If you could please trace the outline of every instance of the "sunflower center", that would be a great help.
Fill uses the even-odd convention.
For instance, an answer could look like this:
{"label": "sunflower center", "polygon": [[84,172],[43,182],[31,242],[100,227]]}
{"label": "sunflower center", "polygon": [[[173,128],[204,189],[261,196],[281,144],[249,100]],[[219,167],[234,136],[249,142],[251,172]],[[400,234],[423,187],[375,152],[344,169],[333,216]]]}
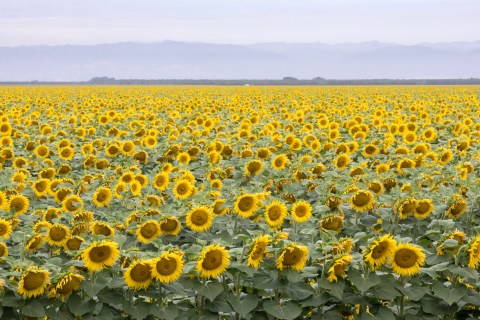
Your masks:
{"label": "sunflower center", "polygon": [[283,159],[279,158],[274,161],[276,162],[274,162],[276,167],[281,167],[283,164]]}
{"label": "sunflower center", "polygon": [[268,215],[271,220],[277,220],[281,215],[281,209],[277,206],[272,206],[268,211]]}
{"label": "sunflower center", "polygon": [[175,230],[177,226],[177,222],[175,220],[166,218],[168,219],[163,220],[163,221],[161,225],[161,229],[166,232],[171,232]]}
{"label": "sunflower center", "polygon": [[15,210],[16,211],[21,211],[23,209],[24,205],[23,201],[20,199],[14,199],[13,201],[12,199],[11,205]]}
{"label": "sunflower center", "polygon": [[387,247],[386,243],[381,242],[376,246],[373,248],[372,252],[372,256],[375,260],[376,259],[383,257],[385,252],[386,252]]}
{"label": "sunflower center", "polygon": [[288,265],[289,266],[294,265],[297,263],[298,263],[302,256],[302,253],[300,249],[295,247],[296,248],[290,248],[286,250],[283,256],[283,260],[282,261],[284,265]]}
{"label": "sunflower center", "polygon": [[178,185],[176,189],[177,189],[177,193],[181,195],[183,195],[187,193],[188,192],[188,188],[185,184],[181,184],[179,185]]}
{"label": "sunflower center", "polygon": [[146,223],[145,225],[141,227],[140,232],[143,237],[148,239],[149,238],[153,237],[156,233],[157,231],[157,227],[155,223]]}
{"label": "sunflower center", "polygon": [[162,275],[167,276],[173,274],[177,268],[177,261],[173,258],[170,257],[166,257],[161,259],[157,262],[156,267],[157,272],[161,274]]}
{"label": "sunflower center", "polygon": [[221,251],[217,250],[210,250],[210,251],[206,253],[204,258],[203,260],[202,267],[207,270],[214,270],[218,268],[222,263],[222,259],[223,259]]}
{"label": "sunflower center", "polygon": [[298,206],[295,210],[295,212],[296,216],[301,217],[305,216],[307,212],[305,207],[301,206]]}
{"label": "sunflower center", "polygon": [[1,236],[5,235],[7,231],[7,227],[3,224],[0,224],[0,236]]}
{"label": "sunflower center", "polygon": [[77,238],[71,238],[73,239],[69,239],[66,244],[69,250],[77,250],[79,249],[82,242],[83,241]]}
{"label": "sunflower center", "polygon": [[45,274],[41,272],[35,272],[31,271],[27,273],[27,274],[23,279],[23,287],[27,290],[34,290],[43,286],[45,282],[46,278]]}
{"label": "sunflower center", "polygon": [[63,240],[66,236],[67,233],[66,232],[62,227],[52,227],[49,233],[51,239],[55,241],[59,241]]}
{"label": "sunflower center", "polygon": [[416,209],[417,213],[422,214],[424,214],[428,212],[430,208],[430,205],[426,202],[420,202]]}
{"label": "sunflower center", "polygon": [[249,211],[253,206],[253,202],[254,204],[253,198],[249,196],[245,197],[243,197],[243,198],[239,200],[238,206],[241,211]]}
{"label": "sunflower center", "polygon": [[369,203],[370,199],[370,198],[367,193],[362,192],[357,194],[353,197],[353,201],[354,205],[359,206],[364,206]]}
{"label": "sunflower center", "polygon": [[192,223],[198,226],[201,226],[208,222],[208,215],[205,211],[201,210],[197,210],[192,213]]}
{"label": "sunflower center", "polygon": [[415,265],[417,258],[416,254],[412,250],[403,248],[403,249],[398,250],[395,255],[394,260],[397,265],[403,268],[409,268]]}
{"label": "sunflower center", "polygon": [[130,275],[133,281],[138,282],[143,282],[148,280],[151,279],[151,267],[147,264],[140,263],[140,264],[135,265],[132,269],[130,273]]}
{"label": "sunflower center", "polygon": [[96,263],[101,263],[105,261],[109,258],[111,253],[111,249],[107,246],[100,246],[92,248],[89,252],[89,259]]}
{"label": "sunflower center", "polygon": [[265,245],[264,243],[260,243],[255,245],[255,249],[252,251],[251,255],[252,259],[256,260],[260,258],[263,254],[265,251]]}

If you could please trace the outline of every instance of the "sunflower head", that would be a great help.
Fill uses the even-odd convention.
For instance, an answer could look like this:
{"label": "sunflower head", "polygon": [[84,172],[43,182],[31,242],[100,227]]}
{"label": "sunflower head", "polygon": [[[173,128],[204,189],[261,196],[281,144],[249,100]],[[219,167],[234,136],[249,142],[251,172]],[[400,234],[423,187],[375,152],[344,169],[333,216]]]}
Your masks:
{"label": "sunflower head", "polygon": [[210,228],[213,222],[214,215],[211,209],[207,207],[195,207],[189,211],[186,217],[186,223],[189,228],[196,232],[202,232]]}
{"label": "sunflower head", "polygon": [[371,245],[367,247],[363,253],[364,255],[364,261],[369,264],[372,269],[377,269],[385,265],[387,261],[391,256],[396,246],[396,242],[390,234],[388,234],[376,239],[375,239]]}
{"label": "sunflower head", "polygon": [[33,298],[42,295],[45,291],[47,287],[50,283],[49,273],[47,270],[43,270],[36,268],[29,268],[23,275],[18,285],[17,292],[25,298]]}
{"label": "sunflower head", "polygon": [[237,214],[245,218],[249,217],[258,209],[259,201],[258,197],[254,194],[244,194],[237,198],[237,200],[235,203],[234,209]]}
{"label": "sunflower head", "polygon": [[373,206],[374,202],[374,198],[372,193],[370,191],[364,190],[358,190],[351,196],[350,200],[350,204],[351,208],[355,210],[357,212],[362,212],[370,210]]}
{"label": "sunflower head", "polygon": [[265,236],[260,236],[256,238],[253,244],[250,252],[248,256],[248,260],[247,265],[256,268],[258,268],[263,259],[264,254],[267,252],[267,248],[266,248],[269,243],[270,240],[268,235],[263,235]]}
{"label": "sunflower head", "polygon": [[295,221],[301,223],[305,222],[311,217],[312,213],[312,208],[310,204],[308,202],[304,201],[298,201],[292,206],[291,213],[291,214]]}
{"label": "sunflower head", "polygon": [[124,273],[124,278],[125,282],[129,288],[135,290],[139,290],[148,288],[152,280],[152,263],[149,261],[134,261],[128,268]]}
{"label": "sunflower head", "polygon": [[199,259],[197,263],[196,269],[202,278],[216,278],[226,271],[230,263],[230,255],[227,250],[223,247],[217,244],[205,247],[202,251]]}
{"label": "sunflower head", "polygon": [[412,276],[420,272],[420,267],[424,266],[425,260],[425,255],[420,247],[407,243],[399,243],[394,249],[389,259],[392,266],[394,272],[401,276],[407,277],[408,276]]}
{"label": "sunflower head", "polygon": [[175,217],[171,216],[172,217],[167,217],[164,219],[160,221],[160,228],[162,233],[166,235],[170,235],[174,236],[178,234],[180,232],[181,228],[181,224],[179,220]]}
{"label": "sunflower head", "polygon": [[161,234],[161,230],[160,225],[156,220],[149,220],[138,227],[137,232],[137,240],[143,243],[148,243],[154,240]]}
{"label": "sunflower head", "polygon": [[152,274],[153,278],[162,283],[170,283],[178,280],[183,272],[184,261],[183,260],[183,252],[179,251],[174,251],[172,252],[165,252],[161,254],[158,258],[152,260]]}
{"label": "sunflower head", "polygon": [[292,269],[297,271],[301,271],[304,267],[308,258],[308,248],[305,246],[293,244],[292,245],[285,247],[276,261],[277,270],[278,269],[281,271],[285,269]]}
{"label": "sunflower head", "polygon": [[104,268],[113,266],[115,262],[118,258],[120,254],[117,243],[110,241],[105,241],[103,242],[97,242],[93,243],[82,251],[81,256],[82,260],[84,260],[86,268],[91,272],[95,272]]}

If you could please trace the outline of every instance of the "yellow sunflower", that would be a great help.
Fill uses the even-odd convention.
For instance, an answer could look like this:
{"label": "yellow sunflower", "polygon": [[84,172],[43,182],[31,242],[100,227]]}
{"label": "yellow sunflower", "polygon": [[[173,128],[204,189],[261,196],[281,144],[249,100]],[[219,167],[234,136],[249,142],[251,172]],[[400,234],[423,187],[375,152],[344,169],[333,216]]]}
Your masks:
{"label": "yellow sunflower", "polygon": [[226,271],[230,263],[230,255],[227,250],[223,247],[217,244],[211,245],[204,248],[201,253],[197,263],[196,269],[200,277],[205,278],[216,278]]}
{"label": "yellow sunflower", "polygon": [[84,279],[84,276],[74,273],[68,273],[61,278],[50,291],[47,295],[51,298],[55,298],[59,297],[63,301],[73,293],[80,290],[81,284]]}
{"label": "yellow sunflower", "polygon": [[158,222],[154,220],[149,220],[144,223],[140,225],[136,232],[138,241],[142,242],[143,243],[148,243],[154,240],[161,234],[161,230],[160,226]]}
{"label": "yellow sunflower", "polygon": [[37,197],[41,197],[48,194],[49,192],[49,188],[50,180],[46,179],[40,179],[32,183],[32,188],[34,192]]}
{"label": "yellow sunflower", "polygon": [[48,229],[46,237],[49,244],[53,246],[63,246],[70,236],[70,232],[68,228],[65,226],[61,224],[51,224]]}
{"label": "yellow sunflower", "polygon": [[262,161],[257,160],[253,160],[251,161],[245,165],[245,174],[248,175],[257,175],[261,173],[263,169],[264,165]]}
{"label": "yellow sunflower", "polygon": [[238,197],[236,203],[235,201],[234,209],[236,213],[242,217],[247,218],[251,216],[258,208],[259,202],[259,200],[255,194],[245,194]]}
{"label": "yellow sunflower", "polygon": [[180,232],[181,228],[181,224],[179,220],[175,217],[171,216],[172,217],[167,217],[164,219],[160,221],[160,228],[162,233],[166,235],[170,235],[174,236],[178,234]]}
{"label": "yellow sunflower", "polygon": [[476,237],[470,241],[468,250],[469,258],[468,267],[474,269],[475,269],[479,266],[480,262],[480,236]]}
{"label": "yellow sunflower", "polygon": [[285,269],[292,269],[297,271],[301,271],[304,267],[308,258],[308,254],[309,254],[307,246],[293,244],[284,248],[281,253],[279,257],[277,258],[276,263],[277,268],[281,271]]}
{"label": "yellow sunflower", "polygon": [[115,235],[115,231],[111,226],[104,222],[99,221],[95,221],[90,224],[90,231],[95,235],[102,235],[108,237],[113,236]]}
{"label": "yellow sunflower", "polygon": [[103,207],[108,206],[109,203],[112,199],[113,194],[111,189],[106,187],[101,187],[96,190],[93,196],[92,201],[95,206],[99,207]]}
{"label": "yellow sunflower", "polygon": [[345,169],[346,169],[350,162],[351,161],[349,156],[345,154],[341,154],[343,155],[340,155],[335,158],[333,163],[335,168],[339,169],[341,171]]}
{"label": "yellow sunflower", "polygon": [[3,257],[4,257],[8,256],[8,248],[6,244],[2,242],[0,242],[0,263],[5,261],[4,260]]}
{"label": "yellow sunflower", "polygon": [[271,162],[272,168],[276,170],[281,170],[285,168],[289,160],[285,154],[280,154],[273,158]]}
{"label": "yellow sunflower", "polygon": [[297,201],[293,206],[291,212],[292,217],[294,218],[296,222],[302,223],[305,222],[311,217],[312,213],[312,208],[310,204],[308,202],[304,201]]}
{"label": "yellow sunflower", "polygon": [[329,275],[326,279],[330,282],[338,281],[339,276],[341,278],[345,277],[345,273],[346,269],[350,263],[353,259],[352,255],[346,254],[346,255],[339,256],[341,257],[335,259],[332,266],[330,267],[328,271]]}
{"label": "yellow sunflower", "polygon": [[37,235],[32,236],[27,242],[25,246],[27,252],[32,253],[36,251],[41,248],[45,241],[45,237],[44,236],[40,234],[35,234]]}
{"label": "yellow sunflower", "polygon": [[83,201],[79,196],[73,195],[67,195],[62,202],[62,208],[66,211],[71,213],[75,213],[80,211],[83,209],[84,203],[83,205]]}
{"label": "yellow sunflower", "polygon": [[420,267],[424,266],[425,260],[425,255],[420,247],[407,243],[401,243],[397,244],[390,257],[390,262],[392,266],[394,272],[402,276],[412,276],[420,272]]}
{"label": "yellow sunflower", "polygon": [[385,265],[387,261],[392,254],[396,246],[396,242],[390,234],[388,234],[374,240],[372,244],[363,251],[364,256],[364,261],[369,264],[372,269],[377,269]]}
{"label": "yellow sunflower", "polygon": [[187,198],[191,196],[193,194],[194,190],[194,186],[187,180],[181,179],[175,185],[173,189],[174,196],[178,199],[182,200]]}
{"label": "yellow sunflower", "polygon": [[208,229],[212,226],[214,216],[211,209],[207,207],[195,207],[189,211],[186,217],[186,225],[191,229],[196,232],[202,232]]}
{"label": "yellow sunflower", "polygon": [[276,228],[282,225],[284,220],[287,215],[288,211],[286,205],[282,203],[279,201],[275,200],[270,204],[266,207],[264,215],[265,217],[266,222],[268,223],[270,227],[275,228]]}
{"label": "yellow sunflower", "polygon": [[152,280],[152,264],[148,261],[134,261],[128,268],[124,273],[124,278],[125,282],[130,289],[136,290],[147,289],[150,284]]}
{"label": "yellow sunflower", "polygon": [[64,249],[68,251],[73,250],[79,250],[81,245],[85,240],[81,237],[77,236],[73,236],[68,239],[67,240],[64,245]]}
{"label": "yellow sunflower", "polygon": [[105,241],[103,242],[94,242],[88,247],[83,250],[81,254],[81,258],[85,261],[85,266],[90,272],[94,272],[102,269],[106,267],[110,267],[114,265],[120,254],[117,243],[110,241]]}
{"label": "yellow sunflower", "polygon": [[448,217],[454,219],[459,219],[467,209],[467,202],[463,199],[459,199],[461,200],[457,200],[450,205],[446,212],[447,216]]}
{"label": "yellow sunflower", "polygon": [[7,239],[9,238],[13,228],[12,229],[12,225],[11,221],[0,218],[0,238]]}
{"label": "yellow sunflower", "polygon": [[11,197],[8,202],[7,211],[9,211],[13,210],[15,215],[17,216],[25,213],[28,211],[30,203],[28,198],[22,195],[18,194],[16,194]]}
{"label": "yellow sunflower", "polygon": [[414,216],[419,219],[425,219],[433,212],[434,206],[431,199],[422,199],[417,201],[417,205],[414,212]]}
{"label": "yellow sunflower", "polygon": [[152,274],[153,278],[162,283],[167,284],[178,280],[183,272],[184,261],[183,260],[183,252],[173,251],[171,252],[165,252],[161,254],[158,258],[152,260]]}
{"label": "yellow sunflower", "polygon": [[374,198],[373,194],[369,191],[365,190],[358,190],[351,196],[350,200],[350,204],[351,208],[357,212],[362,212],[370,210],[374,204]]}
{"label": "yellow sunflower", "polygon": [[248,260],[247,265],[256,268],[258,268],[260,264],[263,260],[264,255],[267,251],[266,247],[269,243],[270,240],[268,235],[264,235],[262,236],[258,236],[255,240],[251,248],[251,250],[248,256]]}
{"label": "yellow sunflower", "polygon": [[342,215],[336,214],[332,214],[320,220],[320,225],[321,229],[333,231],[335,231],[339,233],[344,224],[344,218]]}
{"label": "yellow sunflower", "polygon": [[49,272],[46,270],[39,269],[34,267],[30,267],[23,275],[18,285],[17,292],[25,298],[33,298],[42,295],[45,291],[47,287],[50,283]]}

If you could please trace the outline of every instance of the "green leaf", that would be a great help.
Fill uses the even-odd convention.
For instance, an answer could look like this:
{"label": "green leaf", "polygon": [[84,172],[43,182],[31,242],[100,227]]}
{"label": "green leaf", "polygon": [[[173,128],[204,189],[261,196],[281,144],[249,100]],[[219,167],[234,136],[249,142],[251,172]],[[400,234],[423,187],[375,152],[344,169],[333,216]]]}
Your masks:
{"label": "green leaf", "polygon": [[428,268],[421,268],[422,273],[426,273],[432,277],[437,277],[436,271],[437,272],[443,271],[447,269],[448,269],[451,263],[449,262],[444,262],[432,266]]}
{"label": "green leaf", "polygon": [[22,308],[22,312],[24,316],[32,317],[35,318],[44,317],[45,315],[45,309],[43,305],[37,300],[32,300],[24,306]]}
{"label": "green leaf", "polygon": [[454,312],[457,310],[456,306],[450,306],[447,304],[442,300],[430,295],[425,295],[421,300],[420,302],[422,306],[423,311],[430,314],[437,315],[443,315]]}
{"label": "green leaf", "polygon": [[152,315],[153,315],[161,319],[168,320],[174,320],[178,318],[179,311],[177,306],[173,304],[171,304],[167,306],[163,306],[162,308],[158,307],[152,307],[151,310]]}
{"label": "green leaf", "polygon": [[363,294],[369,289],[381,283],[380,277],[376,274],[375,273],[371,273],[367,276],[365,278],[365,275],[354,269],[351,269],[349,273],[348,278],[359,291]]}
{"label": "green leaf", "polygon": [[10,292],[7,292],[2,298],[1,302],[2,306],[7,307],[19,307],[24,305],[25,301],[25,300],[22,299],[17,297],[14,293]]}
{"label": "green leaf", "polygon": [[452,288],[453,287],[447,287],[442,284],[437,282],[433,285],[432,289],[435,295],[436,296],[440,298],[444,301],[449,305],[456,303],[467,293],[467,289],[462,285],[458,285]]}
{"label": "green leaf", "polygon": [[392,283],[382,281],[378,286],[372,290],[372,293],[375,298],[378,298],[384,300],[393,300],[393,299],[402,295],[394,286]]}
{"label": "green leaf", "polygon": [[227,300],[234,310],[243,318],[245,318],[251,311],[255,309],[258,304],[258,297],[254,295],[247,295],[243,300],[239,300],[236,296],[232,295],[228,295],[230,296],[227,296]]}
{"label": "green leaf", "polygon": [[324,292],[322,294],[318,295],[314,295],[305,300],[300,302],[300,303],[303,308],[310,307],[316,307],[324,304],[329,300],[330,296],[328,293]]}
{"label": "green leaf", "polygon": [[412,285],[408,287],[397,286],[397,289],[400,291],[411,300],[415,301],[419,301],[424,295],[428,293],[428,289],[425,288],[418,285]]}
{"label": "green leaf", "polygon": [[470,279],[478,279],[480,276],[478,272],[474,269],[466,268],[462,268],[457,266],[453,266],[448,269],[451,273]]}
{"label": "green leaf", "polygon": [[396,319],[395,315],[392,310],[389,309],[385,307],[380,307],[378,311],[374,316],[375,319],[386,320],[394,320]]}
{"label": "green leaf", "polygon": [[150,304],[149,304],[145,302],[141,302],[134,304],[130,304],[128,303],[124,304],[124,311],[128,313],[135,319],[141,320],[147,317],[150,312]]}
{"label": "green leaf", "polygon": [[96,302],[92,300],[83,301],[81,297],[77,294],[73,294],[75,295],[72,295],[68,298],[67,303],[69,309],[72,314],[76,316],[81,316],[89,312],[93,311],[96,305]]}
{"label": "green leaf", "polygon": [[319,280],[318,282],[318,286],[325,289],[331,294],[335,297],[339,299],[342,299],[343,294],[345,286],[345,282],[341,279],[340,279],[336,282],[329,282],[324,278]]}
{"label": "green leaf", "polygon": [[301,314],[302,310],[300,306],[297,303],[290,301],[283,305],[278,304],[270,300],[268,300],[263,303],[263,307],[266,312],[271,315],[279,319],[286,320],[292,320],[297,318]]}
{"label": "green leaf", "polygon": [[294,300],[303,300],[309,297],[315,293],[315,290],[309,285],[303,282],[295,282],[297,283],[292,283],[287,286],[284,292],[288,295],[287,296]]}
{"label": "green leaf", "polygon": [[199,294],[205,297],[211,301],[213,302],[213,301],[223,290],[223,285],[218,282],[210,282],[203,286],[202,286],[200,290],[199,289]]}

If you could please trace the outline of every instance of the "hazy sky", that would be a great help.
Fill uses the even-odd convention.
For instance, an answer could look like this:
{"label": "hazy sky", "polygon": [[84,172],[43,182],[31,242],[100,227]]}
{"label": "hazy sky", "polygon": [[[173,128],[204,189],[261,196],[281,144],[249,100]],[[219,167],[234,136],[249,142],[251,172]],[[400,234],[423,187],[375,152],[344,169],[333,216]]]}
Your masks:
{"label": "hazy sky", "polygon": [[283,0],[0,0],[0,46],[43,44],[90,44],[128,41],[149,42],[168,40],[226,43],[245,43],[278,41],[293,42],[324,42],[328,43],[359,42],[373,40],[411,44],[426,41],[432,42],[451,41],[469,41],[480,40],[480,0]]}

